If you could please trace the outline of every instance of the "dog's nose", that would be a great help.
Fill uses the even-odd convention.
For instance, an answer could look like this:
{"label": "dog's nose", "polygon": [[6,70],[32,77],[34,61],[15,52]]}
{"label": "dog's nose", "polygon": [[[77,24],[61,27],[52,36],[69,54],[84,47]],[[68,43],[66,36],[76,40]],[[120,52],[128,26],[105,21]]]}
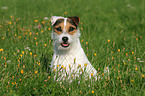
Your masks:
{"label": "dog's nose", "polygon": [[68,41],[68,37],[64,37],[62,38],[63,42],[67,42]]}

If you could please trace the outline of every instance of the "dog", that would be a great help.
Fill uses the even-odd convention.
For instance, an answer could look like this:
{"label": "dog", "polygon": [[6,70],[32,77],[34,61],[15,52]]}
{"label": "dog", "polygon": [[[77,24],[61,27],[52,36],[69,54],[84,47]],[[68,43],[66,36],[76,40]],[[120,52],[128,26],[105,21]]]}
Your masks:
{"label": "dog", "polygon": [[92,78],[92,77],[96,79],[94,80],[97,80],[97,70],[92,66],[87,57],[82,47],[81,48],[80,38],[79,40],[80,35],[80,31],[78,26],[80,21],[80,18],[76,16],[72,17],[67,17],[67,18],[59,16],[52,16],[51,18],[52,28],[53,26],[53,31],[51,35],[51,36],[53,40],[54,52],[54,56],[53,54],[51,65],[53,73],[54,71],[59,74],[55,75],[55,80],[57,76],[58,77],[57,80],[63,80],[73,78],[73,79],[80,76],[80,75],[84,73],[85,75],[83,76],[87,77]]}

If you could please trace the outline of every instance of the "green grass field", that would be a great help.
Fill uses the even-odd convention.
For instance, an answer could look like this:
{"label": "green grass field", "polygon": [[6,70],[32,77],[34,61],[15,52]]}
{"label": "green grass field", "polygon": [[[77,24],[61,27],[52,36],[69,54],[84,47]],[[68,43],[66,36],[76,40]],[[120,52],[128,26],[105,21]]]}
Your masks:
{"label": "green grass field", "polygon": [[[76,96],[80,95],[84,96],[101,95],[114,95],[145,96],[145,0],[77,0],[32,0],[0,0],[0,68],[0,96],[5,96],[30,95],[34,96],[65,95]],[[81,36],[80,38],[82,46],[89,60],[92,64],[98,71],[98,75],[102,76],[101,80],[94,82],[89,81],[81,80],[79,85],[77,80],[75,80],[69,84],[64,82],[60,83],[53,80],[53,75],[48,72],[53,53],[53,48],[52,44],[51,35],[52,30],[51,28],[50,17],[54,15],[59,16],[79,16],[81,21],[79,26],[81,31]],[[110,75],[107,77],[103,76],[103,71],[105,66],[109,66],[110,70]],[[44,20],[44,17],[48,17],[49,18]]]}

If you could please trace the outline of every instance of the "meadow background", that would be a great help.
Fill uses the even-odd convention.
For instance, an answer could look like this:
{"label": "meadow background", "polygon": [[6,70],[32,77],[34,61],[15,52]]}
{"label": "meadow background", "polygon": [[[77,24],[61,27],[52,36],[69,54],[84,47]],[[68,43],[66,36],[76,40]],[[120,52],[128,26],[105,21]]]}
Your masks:
{"label": "meadow background", "polygon": [[[130,95],[145,96],[145,0],[78,0],[0,0],[0,96],[29,95],[35,96],[44,95],[72,95],[83,95],[87,96],[98,95]],[[101,75],[101,80],[94,82],[83,80],[81,80],[79,84],[77,80],[70,84],[63,82],[59,82],[53,81],[53,74],[49,73],[49,66],[52,58],[53,52],[53,48],[52,44],[51,35],[52,30],[51,28],[50,17],[54,15],[63,16],[79,16],[81,21],[79,26],[81,31],[81,36],[80,38],[82,46],[88,58],[92,64],[98,71],[98,75]],[[106,66],[109,66],[110,70],[110,75],[107,77],[104,76],[103,71]]]}

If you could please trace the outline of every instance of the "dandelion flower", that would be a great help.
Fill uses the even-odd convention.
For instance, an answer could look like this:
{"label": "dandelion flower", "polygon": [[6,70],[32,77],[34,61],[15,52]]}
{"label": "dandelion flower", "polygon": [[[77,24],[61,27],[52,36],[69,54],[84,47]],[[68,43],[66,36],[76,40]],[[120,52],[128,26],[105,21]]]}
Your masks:
{"label": "dandelion flower", "polygon": [[61,68],[65,67],[63,66],[62,64]]}
{"label": "dandelion flower", "polygon": [[83,30],[83,28],[80,29]]}
{"label": "dandelion flower", "polygon": [[133,78],[131,81],[132,82],[134,82]]}
{"label": "dandelion flower", "polygon": [[69,66],[70,67],[71,67],[70,63]]}
{"label": "dandelion flower", "polygon": [[59,65],[56,66],[59,67]]}
{"label": "dandelion flower", "polygon": [[24,51],[22,51],[22,54],[24,54]]}
{"label": "dandelion flower", "polygon": [[142,77],[144,78],[145,77],[142,73]]}
{"label": "dandelion flower", "polygon": [[50,76],[48,76],[48,79],[50,79]]}
{"label": "dandelion flower", "polygon": [[21,74],[25,73],[24,72],[22,68],[21,70]]}
{"label": "dandelion flower", "polygon": [[93,89],[92,92],[93,93],[94,93]]}
{"label": "dandelion flower", "polygon": [[67,12],[64,12],[64,14],[67,14]]}
{"label": "dandelion flower", "polygon": [[51,28],[48,28],[49,31]]}
{"label": "dandelion flower", "polygon": [[4,39],[4,37],[1,38]]}
{"label": "dandelion flower", "polygon": [[22,57],[22,54],[20,54],[20,57]]}
{"label": "dandelion flower", "polygon": [[91,76],[93,76],[93,73],[91,73]]}
{"label": "dandelion flower", "polygon": [[87,65],[85,62],[84,66],[86,67]]}
{"label": "dandelion flower", "polygon": [[119,80],[119,77],[116,78]]}
{"label": "dandelion flower", "polygon": [[2,49],[1,47],[0,52],[4,50]]}
{"label": "dandelion flower", "polygon": [[12,22],[9,22],[10,26]]}
{"label": "dandelion flower", "polygon": [[38,20],[34,20],[34,22],[38,22]]}
{"label": "dandelion flower", "polygon": [[135,70],[137,71],[138,70],[136,66]]}
{"label": "dandelion flower", "polygon": [[48,44],[45,44],[45,48],[47,45]]}
{"label": "dandelion flower", "polygon": [[89,42],[86,42],[86,46],[88,43]]}
{"label": "dandelion flower", "polygon": [[120,49],[118,49],[118,52],[120,52]]}
{"label": "dandelion flower", "polygon": [[38,43],[39,42],[36,42],[36,46]]}
{"label": "dandelion flower", "polygon": [[96,53],[94,53],[94,56],[96,56]]}
{"label": "dandelion flower", "polygon": [[133,50],[132,53],[133,54],[134,54]]}
{"label": "dandelion flower", "polygon": [[32,55],[32,52],[30,52],[30,55]]}
{"label": "dandelion flower", "polygon": [[108,44],[110,41],[110,39],[108,39]]}
{"label": "dandelion flower", "polygon": [[39,73],[37,72],[39,71],[35,71],[35,74]]}

